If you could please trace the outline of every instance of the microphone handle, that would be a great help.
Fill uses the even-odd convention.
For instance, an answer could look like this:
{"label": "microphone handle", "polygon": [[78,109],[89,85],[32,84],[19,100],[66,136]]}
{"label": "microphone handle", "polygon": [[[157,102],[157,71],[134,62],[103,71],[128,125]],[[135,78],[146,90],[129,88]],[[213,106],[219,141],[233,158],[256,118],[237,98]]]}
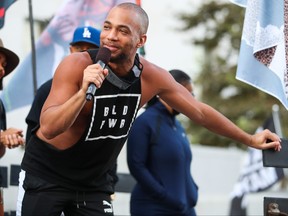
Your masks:
{"label": "microphone handle", "polygon": [[[86,92],[86,99],[87,101],[91,101],[96,92],[97,88],[95,84],[94,83],[90,83]],[[99,60],[96,64],[98,64],[104,69],[106,65],[103,61]]]}

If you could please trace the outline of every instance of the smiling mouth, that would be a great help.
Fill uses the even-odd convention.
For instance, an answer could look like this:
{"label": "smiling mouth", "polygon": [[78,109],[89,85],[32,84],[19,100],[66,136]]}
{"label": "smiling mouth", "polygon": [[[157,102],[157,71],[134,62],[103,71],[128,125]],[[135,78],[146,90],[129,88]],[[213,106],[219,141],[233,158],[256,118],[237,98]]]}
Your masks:
{"label": "smiling mouth", "polygon": [[108,48],[112,51],[113,50],[119,49],[118,46],[117,46],[114,44],[109,43],[111,44],[108,43],[104,43],[104,45],[103,46]]}

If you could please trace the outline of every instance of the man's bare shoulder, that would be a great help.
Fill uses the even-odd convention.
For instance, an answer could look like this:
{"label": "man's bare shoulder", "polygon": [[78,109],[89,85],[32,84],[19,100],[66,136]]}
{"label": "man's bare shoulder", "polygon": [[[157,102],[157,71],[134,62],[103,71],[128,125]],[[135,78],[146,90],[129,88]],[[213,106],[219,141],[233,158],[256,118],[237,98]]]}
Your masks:
{"label": "man's bare shoulder", "polygon": [[79,53],[74,53],[70,54],[63,59],[58,66],[56,70],[55,75],[57,76],[61,75],[61,76],[66,74],[67,73],[71,75],[71,73],[74,75],[78,74],[78,71],[81,75],[82,74],[84,69],[89,65],[93,64],[93,63],[88,53],[86,52],[77,52]]}
{"label": "man's bare shoulder", "polygon": [[142,57],[141,56],[140,61],[143,66],[142,77],[142,79],[147,80],[150,82],[152,80],[157,80],[157,82],[159,81],[167,78],[170,79],[171,77],[168,71],[161,67],[153,63]]}
{"label": "man's bare shoulder", "polygon": [[175,81],[168,71],[147,60],[143,58],[140,58],[141,63],[143,66],[143,70],[141,75],[142,95],[141,105],[143,105],[154,96],[162,93],[168,89],[170,88],[171,84],[175,82]]}
{"label": "man's bare shoulder", "polygon": [[146,59],[142,57],[140,57],[140,61],[143,66],[143,70],[144,74],[147,74],[148,75],[152,73],[153,75],[154,73],[159,74],[157,73],[162,74],[164,71],[164,73],[168,73],[168,71],[153,63]]}

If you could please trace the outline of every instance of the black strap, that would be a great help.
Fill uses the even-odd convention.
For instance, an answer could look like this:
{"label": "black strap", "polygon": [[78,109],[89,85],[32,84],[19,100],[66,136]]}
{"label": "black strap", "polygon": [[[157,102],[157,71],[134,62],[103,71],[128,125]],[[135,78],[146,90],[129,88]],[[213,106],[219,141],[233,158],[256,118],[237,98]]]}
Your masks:
{"label": "black strap", "polygon": [[113,85],[119,88],[120,89],[125,90],[130,87],[132,83],[128,82],[124,81],[126,80],[121,79],[113,72],[109,66],[106,66],[106,68],[107,68],[109,72],[107,78],[106,76],[107,81],[108,81]]}
{"label": "black strap", "polygon": [[[130,82],[124,79],[119,78],[112,70],[109,66],[106,66],[109,72],[108,76],[106,78],[111,84],[117,87],[122,90],[125,90],[130,87],[135,80],[138,80],[143,69],[143,66],[140,61],[138,53],[137,52],[135,57],[134,64],[134,65],[132,69],[133,73],[136,78],[133,82]],[[89,49],[91,50],[87,50],[93,63],[96,63],[96,56],[98,52],[99,49]]]}
{"label": "black strap", "polygon": [[89,54],[91,59],[94,64],[96,63],[96,57],[99,50],[100,49],[91,49],[87,50],[88,53]]}

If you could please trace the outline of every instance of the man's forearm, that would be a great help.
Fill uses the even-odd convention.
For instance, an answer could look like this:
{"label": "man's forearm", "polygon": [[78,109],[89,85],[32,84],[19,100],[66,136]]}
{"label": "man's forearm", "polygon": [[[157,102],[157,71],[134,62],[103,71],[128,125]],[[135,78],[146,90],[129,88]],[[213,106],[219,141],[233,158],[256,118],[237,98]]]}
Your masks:
{"label": "man's forearm", "polygon": [[46,110],[42,115],[40,123],[40,128],[41,132],[47,139],[51,139],[62,133],[72,126],[82,109],[86,102],[86,94],[83,90],[79,90],[75,95],[66,102],[58,107],[51,107]]}

